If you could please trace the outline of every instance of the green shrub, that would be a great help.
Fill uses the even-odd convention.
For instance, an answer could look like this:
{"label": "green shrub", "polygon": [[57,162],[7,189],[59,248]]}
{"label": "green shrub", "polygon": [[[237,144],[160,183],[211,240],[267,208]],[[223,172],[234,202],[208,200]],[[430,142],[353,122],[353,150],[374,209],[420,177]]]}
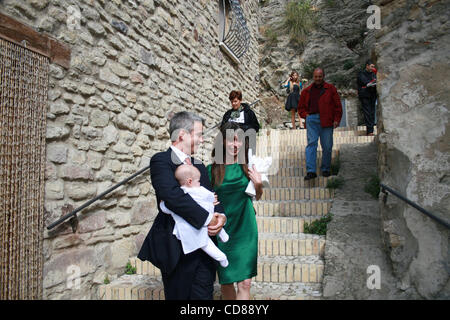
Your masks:
{"label": "green shrub", "polygon": [[329,223],[332,219],[332,215],[331,214],[327,214],[327,215],[318,220],[316,220],[310,223],[305,223],[304,226],[304,233],[314,234],[321,235],[326,235],[328,222]]}
{"label": "green shrub", "polygon": [[287,3],[283,25],[289,34],[292,41],[300,45],[304,45],[307,39],[308,35],[313,29],[316,26],[318,18],[316,13],[313,9],[310,0],[306,0],[302,1],[295,1]]}
{"label": "green shrub", "polygon": [[136,268],[132,266],[130,262],[128,262],[126,266],[126,268],[125,273],[131,275],[131,274],[135,274],[136,272]]}
{"label": "green shrub", "polygon": [[326,188],[331,189],[335,189],[340,188],[342,187],[344,183],[344,179],[340,177],[338,178],[331,178],[327,180],[327,183]]}
{"label": "green shrub", "polygon": [[335,74],[330,77],[330,82],[336,86],[336,87],[341,88],[347,87],[349,85],[349,81],[346,76],[345,76],[341,74]]}
{"label": "green shrub", "polygon": [[302,69],[302,77],[306,78],[307,79],[312,79],[314,70],[318,67],[320,67],[320,62],[316,60],[309,60],[304,63]]}
{"label": "green shrub", "polygon": [[278,33],[276,32],[275,28],[271,27],[270,27],[266,29],[264,33],[265,37],[267,38],[269,43],[272,44],[276,42],[277,42]]}
{"label": "green shrub", "polygon": [[104,284],[109,284],[110,282],[108,275],[107,274],[104,280]]}
{"label": "green shrub", "polygon": [[348,70],[354,67],[355,64],[354,64],[353,60],[349,60],[351,59],[347,60],[344,63],[343,68],[344,70]]}
{"label": "green shrub", "polygon": [[331,175],[338,175],[340,168],[341,164],[339,156],[335,156],[337,157],[333,158],[330,167],[330,171]]}
{"label": "green shrub", "polygon": [[378,199],[380,191],[380,181],[379,177],[376,174],[372,174],[365,184],[364,190],[365,192],[370,194],[373,198]]}

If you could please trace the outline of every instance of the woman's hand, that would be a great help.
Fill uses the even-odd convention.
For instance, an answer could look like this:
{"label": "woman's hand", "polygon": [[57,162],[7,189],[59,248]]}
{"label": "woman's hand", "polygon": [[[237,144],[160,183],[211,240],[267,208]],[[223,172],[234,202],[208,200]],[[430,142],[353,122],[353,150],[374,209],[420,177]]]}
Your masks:
{"label": "woman's hand", "polygon": [[252,182],[254,183],[255,187],[260,184],[262,185],[261,175],[260,174],[256,169],[254,165],[252,166],[254,167],[249,167],[248,170],[249,177]]}
{"label": "woman's hand", "polygon": [[259,200],[261,197],[263,192],[262,187],[263,187],[260,173],[256,170],[255,166],[253,164],[253,167],[251,169],[250,166],[248,172],[250,180],[252,181],[255,187],[256,193],[256,200]]}

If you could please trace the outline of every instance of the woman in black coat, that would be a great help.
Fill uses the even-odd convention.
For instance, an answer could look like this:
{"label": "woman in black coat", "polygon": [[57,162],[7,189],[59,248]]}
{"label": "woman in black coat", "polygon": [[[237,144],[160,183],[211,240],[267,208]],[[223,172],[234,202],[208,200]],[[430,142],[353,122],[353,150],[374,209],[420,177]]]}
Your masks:
{"label": "woman in black coat", "polygon": [[227,122],[236,122],[245,132],[249,129],[253,129],[257,132],[259,131],[260,127],[259,123],[255,114],[250,108],[247,103],[242,103],[242,95],[241,91],[234,90],[230,93],[229,97],[232,107],[233,108],[229,110],[224,114],[221,125]]}

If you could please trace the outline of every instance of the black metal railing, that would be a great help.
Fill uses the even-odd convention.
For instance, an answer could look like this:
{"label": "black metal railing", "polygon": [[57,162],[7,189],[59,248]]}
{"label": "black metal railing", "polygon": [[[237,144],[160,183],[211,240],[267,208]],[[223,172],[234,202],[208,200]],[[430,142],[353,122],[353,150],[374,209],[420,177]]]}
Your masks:
{"label": "black metal railing", "polygon": [[123,180],[94,198],[88,201],[81,206],[49,225],[47,227],[48,231],[52,229],[56,226],[62,223],[68,219],[72,218],[76,220],[72,220],[72,225],[77,224],[77,219],[76,214],[90,205],[99,200],[108,194],[124,184],[150,169],[150,165],[146,166],[148,167],[143,168],[131,176]]}
{"label": "black metal railing", "polygon": [[[78,220],[76,214],[90,205],[99,200],[116,189],[121,186],[138,176],[150,169],[150,165],[141,169],[137,172],[113,186],[94,198],[88,201],[76,209],[62,217],[56,221],[47,226],[47,229],[50,230],[69,219],[72,219],[70,220],[72,227],[74,233],[78,224]],[[207,135],[214,129],[220,126],[221,122],[218,122],[216,125],[210,128],[203,133],[203,135]],[[261,100],[257,99],[257,100],[250,104],[250,107],[259,102]]]}
{"label": "black metal railing", "polygon": [[446,227],[450,229],[450,224],[442,219],[431,213],[425,209],[421,207],[414,202],[408,199],[396,191],[389,187],[383,184],[380,184],[381,192],[383,192],[385,196],[384,197],[384,202],[386,202],[388,193],[390,193],[413,207],[432,219]]}

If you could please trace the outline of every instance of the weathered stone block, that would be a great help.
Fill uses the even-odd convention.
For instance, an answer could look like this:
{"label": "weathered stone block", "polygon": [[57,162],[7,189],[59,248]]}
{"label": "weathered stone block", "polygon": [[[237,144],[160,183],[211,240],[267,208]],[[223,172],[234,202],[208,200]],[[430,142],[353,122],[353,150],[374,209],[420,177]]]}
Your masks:
{"label": "weathered stone block", "polygon": [[107,126],[109,122],[109,114],[106,112],[101,110],[97,110],[97,109],[93,111],[92,112],[90,116],[90,125],[94,127],[100,127],[102,128]]}
{"label": "weathered stone block", "polygon": [[70,129],[66,126],[63,125],[59,126],[56,124],[49,124],[47,127],[46,138],[50,140],[57,139],[62,139],[68,137],[70,133]]}
{"label": "weathered stone block", "polygon": [[72,180],[93,180],[94,176],[93,172],[92,171],[89,167],[85,166],[68,165],[64,165],[61,170],[61,177],[65,179]]}
{"label": "weathered stone block", "polygon": [[66,145],[60,144],[50,144],[48,145],[47,146],[47,159],[55,163],[62,164],[60,163],[65,163],[67,162],[68,148]]}
{"label": "weathered stone block", "polygon": [[97,36],[102,37],[106,35],[106,33],[105,29],[101,24],[97,22],[90,21],[87,23],[87,27],[90,32],[95,36]]}
{"label": "weathered stone block", "polygon": [[66,182],[65,185],[65,192],[69,198],[73,199],[74,200],[84,200],[90,198],[95,197],[97,190],[97,186],[91,183],[70,182]]}
{"label": "weathered stone block", "polygon": [[118,127],[118,128],[133,131],[135,130],[134,123],[132,119],[126,115],[122,113],[121,113],[117,116],[116,121],[116,123]]}
{"label": "weathered stone block", "polygon": [[64,183],[61,181],[47,181],[45,185],[45,195],[46,199],[53,200],[59,200],[64,199]]}

